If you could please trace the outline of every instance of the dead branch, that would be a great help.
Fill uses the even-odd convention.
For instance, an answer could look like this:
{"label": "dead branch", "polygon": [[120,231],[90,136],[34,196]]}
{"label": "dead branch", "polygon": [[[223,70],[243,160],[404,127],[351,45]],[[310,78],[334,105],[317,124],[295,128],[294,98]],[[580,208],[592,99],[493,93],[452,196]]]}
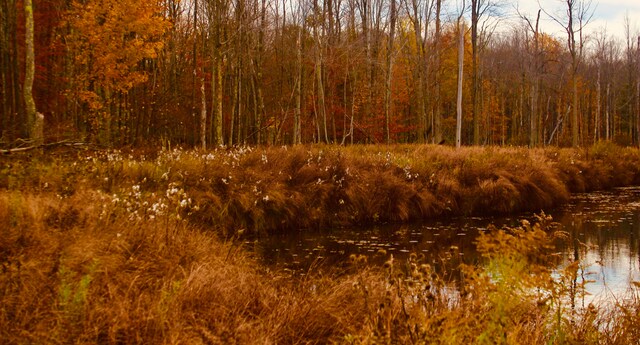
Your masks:
{"label": "dead branch", "polygon": [[0,149],[0,154],[4,155],[23,152],[29,151],[40,148],[50,148],[63,146],[70,147],[86,147],[90,144],[82,142],[78,142],[60,141],[61,142],[48,143],[44,144],[19,147],[7,149]]}

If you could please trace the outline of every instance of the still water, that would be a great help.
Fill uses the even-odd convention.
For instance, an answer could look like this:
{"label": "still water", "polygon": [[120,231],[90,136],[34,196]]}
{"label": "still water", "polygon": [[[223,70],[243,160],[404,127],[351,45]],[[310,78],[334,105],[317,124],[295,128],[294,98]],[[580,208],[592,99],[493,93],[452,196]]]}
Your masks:
{"label": "still water", "polygon": [[[476,263],[478,259],[474,241],[479,231],[486,231],[490,223],[499,227],[518,225],[521,219],[532,219],[533,215],[529,213],[512,217],[462,218],[448,219],[409,225],[391,225],[360,229],[332,229],[326,232],[301,232],[259,241],[255,244],[257,253],[267,265],[277,266],[301,275],[311,268],[334,267],[348,267],[351,254],[366,255],[370,264],[383,264],[391,254],[397,259],[405,258],[411,253],[423,254],[427,261],[437,266],[446,257],[456,256],[448,264]],[[595,281],[586,286],[594,301],[607,300],[615,296],[621,296],[628,292],[632,281],[640,281],[640,186],[603,192],[587,193],[574,195],[569,203],[557,209],[547,211],[565,232],[570,233],[575,240],[559,244],[559,250],[567,261],[577,256],[584,264],[584,278]]]}

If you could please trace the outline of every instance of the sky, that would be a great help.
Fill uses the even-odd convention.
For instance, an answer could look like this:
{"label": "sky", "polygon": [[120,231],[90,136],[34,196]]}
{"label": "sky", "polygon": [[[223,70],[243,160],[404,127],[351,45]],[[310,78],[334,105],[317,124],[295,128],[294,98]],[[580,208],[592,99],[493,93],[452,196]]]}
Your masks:
{"label": "sky", "polygon": [[[605,30],[608,35],[614,37],[622,42],[626,40],[625,31],[625,16],[628,14],[630,25],[631,36],[637,38],[640,33],[640,0],[592,0],[591,7],[593,11],[593,16],[591,21],[585,28],[585,32],[592,35],[596,33],[601,33]],[[517,0],[520,11],[534,20],[538,9],[541,5],[549,14],[558,14],[563,15],[566,11],[566,0]],[[561,38],[566,35],[561,26],[555,22],[542,12],[540,26],[544,32],[552,34]],[[507,1],[513,4],[515,2]]]}

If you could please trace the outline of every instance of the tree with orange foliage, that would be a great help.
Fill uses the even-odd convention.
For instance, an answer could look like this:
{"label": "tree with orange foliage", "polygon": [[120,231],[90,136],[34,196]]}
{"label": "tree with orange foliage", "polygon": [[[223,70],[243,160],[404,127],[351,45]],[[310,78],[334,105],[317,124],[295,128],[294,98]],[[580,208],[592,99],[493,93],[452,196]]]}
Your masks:
{"label": "tree with orange foliage", "polygon": [[133,86],[146,82],[148,77],[145,71],[139,69],[139,63],[146,59],[153,59],[157,57],[157,53],[163,46],[163,35],[170,25],[162,15],[162,7],[159,1],[113,0],[99,0],[95,1],[74,1],[67,15],[67,22],[70,29],[66,37],[67,44],[75,65],[76,70],[73,76],[75,89],[69,91],[69,96],[76,97],[89,113],[90,135],[95,135],[97,130],[105,130],[106,138],[101,138],[110,144],[110,112],[106,110],[115,95],[126,94]]}

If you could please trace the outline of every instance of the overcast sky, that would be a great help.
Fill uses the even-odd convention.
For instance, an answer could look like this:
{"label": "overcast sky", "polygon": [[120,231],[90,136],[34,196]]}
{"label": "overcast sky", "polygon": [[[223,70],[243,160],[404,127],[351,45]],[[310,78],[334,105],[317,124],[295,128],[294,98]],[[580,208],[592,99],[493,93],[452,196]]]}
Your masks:
{"label": "overcast sky", "polygon": [[[614,36],[620,40],[625,40],[625,17],[628,13],[632,37],[636,37],[640,32],[640,0],[592,0],[592,5],[593,17],[591,21],[585,29],[588,33],[601,32],[605,29],[609,36]],[[539,0],[539,6],[537,0],[515,0],[517,1],[506,0],[512,4],[517,3],[521,12],[528,14],[534,20],[538,9],[541,5],[549,14],[562,14],[566,12],[566,0]],[[561,26],[556,23],[543,13],[541,19],[541,27],[545,32],[560,36],[565,35]]]}

